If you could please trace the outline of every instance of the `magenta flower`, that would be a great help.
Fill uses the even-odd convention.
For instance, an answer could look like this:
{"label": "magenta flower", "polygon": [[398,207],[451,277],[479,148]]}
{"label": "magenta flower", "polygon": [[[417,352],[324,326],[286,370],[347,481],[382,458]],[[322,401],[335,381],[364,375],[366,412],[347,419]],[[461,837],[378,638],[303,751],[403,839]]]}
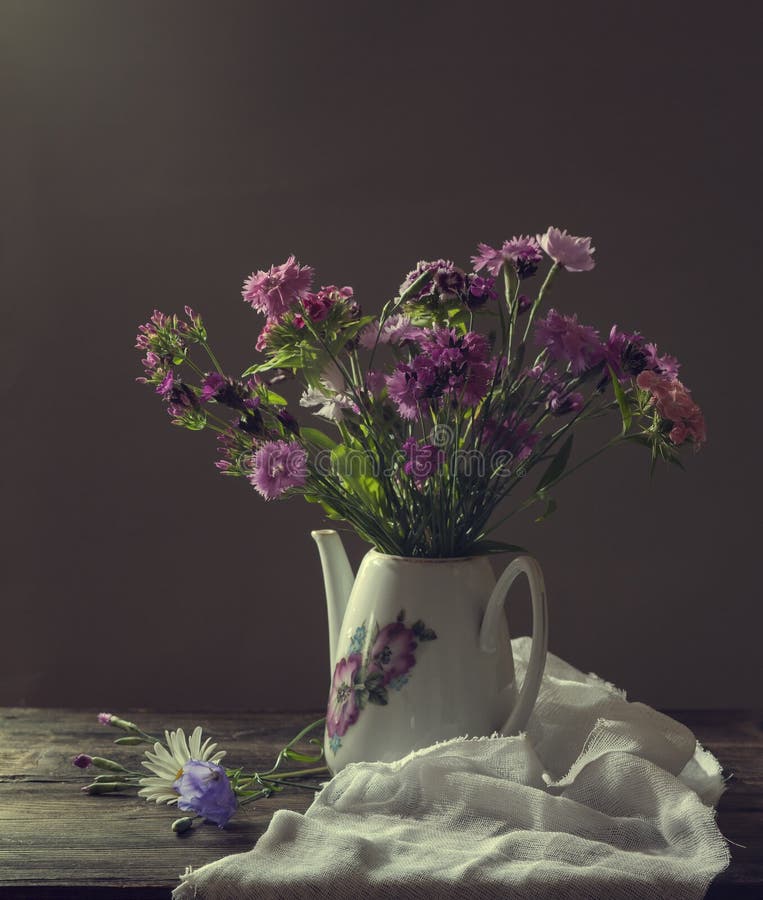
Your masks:
{"label": "magenta flower", "polygon": [[90,755],[86,754],[79,754],[73,758],[72,762],[74,766],[83,769],[90,767],[93,763],[93,759]]}
{"label": "magenta flower", "polygon": [[335,668],[326,713],[326,728],[329,737],[343,736],[349,727],[357,720],[360,710],[358,703],[356,689],[358,676],[362,663],[361,653],[352,653],[346,658],[340,659]]}
{"label": "magenta flower", "polygon": [[313,323],[318,323],[324,320],[333,306],[337,303],[344,301],[351,301],[353,297],[353,288],[348,286],[340,288],[334,285],[322,286],[319,292],[306,294],[303,300],[303,305],[307,314]]}
{"label": "magenta flower", "polygon": [[541,436],[539,432],[534,432],[529,421],[525,419],[520,419],[515,410],[508,418],[499,423],[492,420],[486,420],[484,428],[484,435],[494,449],[511,455],[513,461],[518,463],[523,461],[529,457]]}
{"label": "magenta flower", "polygon": [[568,234],[566,230],[561,230],[550,226],[545,234],[536,236],[539,244],[549,257],[568,271],[575,272],[588,271],[594,268],[595,264],[593,257],[595,250],[591,245],[591,237],[577,237]]}
{"label": "magenta flower", "polygon": [[271,267],[267,272],[261,270],[251,275],[244,283],[241,296],[254,308],[266,315],[268,319],[278,321],[297,302],[305,298],[309,292],[313,276],[313,269],[308,266],[300,266],[292,254],[283,264]]}
{"label": "magenta flower", "polygon": [[249,478],[250,484],[267,500],[277,499],[289,488],[304,486],[307,478],[307,456],[305,450],[296,442],[277,440],[264,443],[253,457],[253,471]]}
{"label": "magenta flower", "polygon": [[403,443],[402,448],[406,457],[406,462],[403,469],[417,484],[421,484],[441,467],[445,458],[445,454],[443,450],[432,444],[419,445],[415,438],[410,437]]}
{"label": "magenta flower", "polygon": [[236,811],[237,799],[224,768],[214,762],[190,759],[184,764],[177,779],[173,784],[173,788],[180,796],[177,803],[178,808],[201,816],[222,828]]}
{"label": "magenta flower", "polygon": [[401,622],[396,621],[385,626],[379,633],[371,649],[368,670],[368,676],[379,672],[383,677],[382,683],[386,686],[391,680],[408,672],[416,663],[414,652],[417,646],[414,633]]}
{"label": "magenta flower", "polygon": [[162,381],[156,387],[155,392],[164,398],[168,400],[175,386],[175,371],[171,367],[166,373]]}
{"label": "magenta flower", "polygon": [[636,379],[637,387],[649,391],[652,396],[652,402],[661,418],[672,425],[669,436],[673,444],[679,445],[689,438],[698,449],[706,440],[706,429],[704,416],[699,406],[692,400],[689,390],[675,377],[650,371],[644,371]]}
{"label": "magenta flower", "polygon": [[578,375],[603,361],[605,357],[605,349],[601,343],[598,333],[593,327],[580,325],[577,321],[577,316],[563,316],[551,308],[545,319],[538,320],[535,331],[535,339],[537,343],[547,348],[550,358],[555,361],[569,362],[573,374]]}
{"label": "magenta flower", "polygon": [[647,367],[661,374],[676,378],[681,365],[675,357],[668,355],[658,355],[658,349],[656,344],[652,343],[647,343],[644,347],[647,363]]}
{"label": "magenta flower", "polygon": [[584,402],[584,397],[582,393],[578,392],[572,392],[566,393],[553,389],[547,394],[546,403],[549,410],[556,415],[562,415],[582,410]]}
{"label": "magenta flower", "polygon": [[115,717],[113,714],[106,712],[98,713],[97,718],[98,722],[103,725],[110,725]]}

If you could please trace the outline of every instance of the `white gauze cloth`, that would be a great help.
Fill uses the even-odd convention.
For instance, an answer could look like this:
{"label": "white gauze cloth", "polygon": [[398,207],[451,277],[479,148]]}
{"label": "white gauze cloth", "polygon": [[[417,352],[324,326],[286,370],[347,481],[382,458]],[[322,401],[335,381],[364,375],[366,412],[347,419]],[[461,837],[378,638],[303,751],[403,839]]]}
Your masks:
{"label": "white gauze cloth", "polygon": [[[246,900],[326,897],[330,900],[401,900],[405,898],[545,898],[579,900],[686,900],[703,897],[712,879],[728,865],[728,848],[715,822],[714,807],[724,788],[720,765],[685,726],[641,703],[628,703],[621,691],[549,654],[538,701],[525,734],[514,737],[457,738],[413,753],[394,763],[359,763],[348,766],[325,786],[305,814],[277,810],[268,828],[251,851],[230,856],[183,875],[173,900]],[[530,646],[528,637],[512,641],[518,677],[525,672]]]}

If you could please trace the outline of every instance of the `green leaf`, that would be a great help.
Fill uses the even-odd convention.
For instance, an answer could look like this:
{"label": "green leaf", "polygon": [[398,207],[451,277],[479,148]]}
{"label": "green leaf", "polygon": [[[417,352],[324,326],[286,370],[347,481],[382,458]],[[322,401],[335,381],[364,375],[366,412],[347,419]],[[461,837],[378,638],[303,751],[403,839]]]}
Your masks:
{"label": "green leaf", "polygon": [[423,642],[435,640],[437,639],[437,634],[433,629],[426,627],[422,620],[417,620],[411,627],[411,629],[419,641]]}
{"label": "green leaf", "polygon": [[518,552],[525,553],[529,551],[520,546],[498,541],[490,540],[482,540],[474,545],[474,552],[477,554],[494,554],[506,552]]}
{"label": "green leaf", "polygon": [[260,393],[263,400],[270,405],[279,406],[285,406],[289,403],[284,397],[266,387],[260,387]]}
{"label": "green leaf", "polygon": [[608,368],[610,373],[614,394],[620,410],[622,421],[622,433],[625,434],[630,428],[632,423],[633,413],[627,398],[613,369],[610,365]]}
{"label": "green leaf", "polygon": [[535,524],[540,524],[556,511],[557,507],[556,501],[552,498],[548,497],[547,500],[546,509],[540,516],[535,519]]}
{"label": "green leaf", "polygon": [[300,429],[300,436],[311,444],[322,449],[333,451],[337,446],[336,442],[326,435],[320,430],[308,427],[304,427]]}
{"label": "green leaf", "polygon": [[536,493],[541,494],[555,482],[556,482],[563,473],[569,460],[574,436],[570,434],[557,453],[541,478],[536,488]]}
{"label": "green leaf", "polygon": [[379,705],[387,705],[388,701],[387,689],[383,684],[383,675],[377,672],[367,677],[365,683],[366,690],[368,691],[368,702]]}

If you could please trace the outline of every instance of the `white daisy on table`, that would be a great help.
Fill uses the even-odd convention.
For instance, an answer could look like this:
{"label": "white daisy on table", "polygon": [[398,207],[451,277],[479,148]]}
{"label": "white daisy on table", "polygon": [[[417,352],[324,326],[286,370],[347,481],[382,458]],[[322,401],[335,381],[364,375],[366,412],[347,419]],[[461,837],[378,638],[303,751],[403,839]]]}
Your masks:
{"label": "white daisy on table", "polygon": [[182,774],[184,766],[190,759],[218,763],[225,755],[225,751],[215,751],[218,745],[208,738],[202,743],[202,728],[198,725],[187,740],[183,728],[171,732],[165,731],[166,746],[159,742],[155,743],[153,749],[145,751],[145,759],[141,764],[155,774],[151,777],[145,777],[140,780],[141,788],[137,793],[147,800],[153,800],[157,803],[176,803],[179,796],[172,786]]}

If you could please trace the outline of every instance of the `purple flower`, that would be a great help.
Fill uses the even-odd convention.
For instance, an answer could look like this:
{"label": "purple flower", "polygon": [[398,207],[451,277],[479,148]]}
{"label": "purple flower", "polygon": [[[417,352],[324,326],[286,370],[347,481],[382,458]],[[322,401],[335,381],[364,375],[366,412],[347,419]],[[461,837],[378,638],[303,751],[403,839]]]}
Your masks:
{"label": "purple flower", "polygon": [[178,778],[173,784],[174,790],[180,795],[177,805],[180,810],[192,812],[223,827],[235,812],[237,807],[237,799],[224,768],[213,762],[190,759],[185,763]]}
{"label": "purple flower", "polygon": [[445,454],[442,449],[430,444],[419,445],[415,438],[410,437],[403,443],[402,448],[406,456],[406,462],[403,470],[419,485],[436,472],[444,462]]}
{"label": "purple flower", "polygon": [[72,761],[74,766],[83,769],[85,769],[91,766],[93,762],[93,758],[87,754],[79,754],[74,757]]}
{"label": "purple flower", "polygon": [[381,673],[385,687],[392,679],[407,673],[416,663],[414,654],[417,644],[413,631],[400,622],[395,622],[387,625],[380,631],[371,649],[368,670],[368,674]]}
{"label": "purple flower", "polygon": [[412,301],[465,299],[467,280],[466,273],[449,260],[440,259],[432,261],[420,261],[417,265],[407,276],[400,288],[400,294],[405,293],[423,275],[428,275],[414,293],[407,298]]}
{"label": "purple flower", "polygon": [[349,727],[357,720],[360,710],[357,699],[356,688],[357,681],[362,662],[361,653],[353,653],[337,662],[333,676],[331,689],[326,712],[326,728],[329,737],[343,736]]}
{"label": "purple flower", "polygon": [[520,315],[529,310],[533,303],[533,302],[529,296],[523,294],[519,295],[517,303],[518,313]]}
{"label": "purple flower", "polygon": [[300,266],[292,254],[283,264],[271,267],[267,272],[262,270],[252,274],[244,283],[241,296],[254,308],[266,315],[268,319],[277,321],[298,301],[304,299],[309,292],[313,276],[313,269],[308,266]]}
{"label": "purple flower", "polygon": [[550,226],[545,234],[536,236],[540,245],[550,258],[567,270],[573,272],[588,271],[594,268],[595,264],[593,257],[595,250],[591,245],[591,237],[577,237],[568,234],[566,230],[561,230]]}
{"label": "purple flower", "polygon": [[218,395],[227,383],[227,379],[221,374],[215,372],[207,375],[202,384],[202,390],[199,399],[204,402],[208,401],[212,399],[217,399]]}
{"label": "purple flower", "polygon": [[105,725],[110,725],[115,717],[113,714],[106,712],[102,712],[97,715],[97,719],[100,724]]}
{"label": "purple flower", "polygon": [[164,398],[168,399],[175,385],[175,374],[174,369],[170,368],[165,375],[162,381],[158,385],[155,390],[155,392]]}
{"label": "purple flower", "polygon": [[547,348],[550,358],[555,361],[569,362],[573,373],[578,375],[602,362],[605,357],[605,350],[599,338],[598,332],[592,327],[578,324],[576,315],[569,317],[563,316],[551,308],[545,319],[538,320],[535,331],[535,339],[537,343]]}
{"label": "purple flower", "polygon": [[307,474],[307,456],[305,451],[298,443],[281,440],[264,443],[253,457],[253,471],[249,478],[250,484],[268,501],[279,497],[290,488],[303,486],[306,482]]}
{"label": "purple flower", "polygon": [[519,278],[524,279],[536,273],[538,264],[543,259],[537,239],[530,236],[516,236],[509,240],[505,241],[500,249],[496,249],[484,243],[478,243],[478,253],[471,258],[476,272],[484,268],[493,276],[498,276],[504,263],[510,264],[515,270]]}
{"label": "purple flower", "polygon": [[480,307],[490,300],[496,299],[497,294],[494,288],[495,281],[491,276],[485,277],[475,274],[468,275],[468,293],[466,297],[466,303],[472,309]]}
{"label": "purple flower", "polygon": [[520,419],[515,410],[508,418],[499,423],[492,420],[486,421],[484,431],[486,437],[495,449],[510,453],[514,462],[520,462],[528,458],[541,437],[540,433],[532,431],[531,423],[525,419]]}
{"label": "purple flower", "polygon": [[276,412],[275,416],[286,430],[294,434],[299,435],[300,431],[299,423],[293,415],[285,409],[281,409]]}
{"label": "purple flower", "polygon": [[546,400],[548,409],[555,415],[563,415],[573,412],[577,412],[582,408],[584,401],[583,395],[579,392],[573,392],[565,393],[552,389],[548,394]]}
{"label": "purple flower", "polygon": [[416,420],[420,408],[425,407],[427,402],[443,393],[437,385],[437,371],[432,361],[423,355],[414,357],[411,364],[399,363],[391,375],[386,376],[386,384],[390,397],[396,405],[399,413],[403,419]]}
{"label": "purple flower", "polygon": [[659,356],[657,345],[653,343],[648,343],[643,347],[646,354],[647,368],[651,369],[661,374],[667,375],[676,379],[681,365],[675,357],[668,355]]}
{"label": "purple flower", "polygon": [[437,404],[442,397],[447,397],[466,406],[476,406],[484,396],[495,369],[488,361],[489,345],[484,336],[472,331],[460,337],[454,328],[420,329],[417,339],[420,351],[409,364],[399,363],[387,380],[388,391],[402,417],[411,420],[415,419],[420,411]]}

